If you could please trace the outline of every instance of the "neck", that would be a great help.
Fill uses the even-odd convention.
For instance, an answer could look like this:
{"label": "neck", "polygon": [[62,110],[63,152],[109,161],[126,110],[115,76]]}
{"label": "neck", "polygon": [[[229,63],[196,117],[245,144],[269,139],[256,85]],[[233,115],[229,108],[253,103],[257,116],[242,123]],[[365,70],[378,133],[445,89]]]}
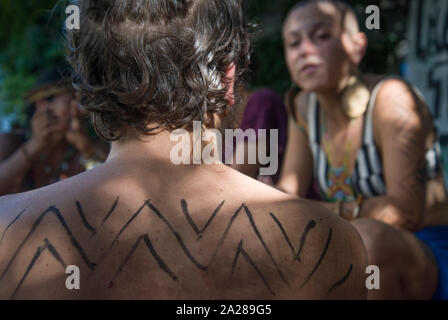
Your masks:
{"label": "neck", "polygon": [[326,120],[339,126],[340,125],[342,126],[350,122],[350,118],[343,112],[341,93],[333,92],[331,93],[316,93],[317,99],[321,107],[323,108],[326,115]]}
{"label": "neck", "polygon": [[128,134],[124,137],[117,141],[112,142],[110,152],[107,161],[108,162],[115,159],[155,159],[153,158],[169,160],[170,152],[175,143],[174,144],[170,141],[170,137],[168,131],[163,131],[153,136],[140,136]]}
{"label": "neck", "polygon": [[189,164],[199,164],[204,161],[203,154],[204,148],[212,143],[215,151],[218,152],[216,136],[212,138],[206,138],[201,135],[201,129],[200,125],[195,125],[193,132],[182,130],[181,134],[172,133],[165,130],[151,136],[143,136],[135,134],[128,134],[123,138],[118,141],[112,143],[111,150],[107,162],[113,161],[120,158],[120,161],[155,161],[167,163],[179,164],[179,162]]}
{"label": "neck", "polygon": [[338,86],[332,90],[321,92],[316,93],[317,98],[320,105],[324,110],[327,120],[336,125],[342,126],[350,122],[351,118],[347,116],[343,110],[343,106],[342,99],[344,89],[347,87],[350,76],[347,76],[340,81]]}

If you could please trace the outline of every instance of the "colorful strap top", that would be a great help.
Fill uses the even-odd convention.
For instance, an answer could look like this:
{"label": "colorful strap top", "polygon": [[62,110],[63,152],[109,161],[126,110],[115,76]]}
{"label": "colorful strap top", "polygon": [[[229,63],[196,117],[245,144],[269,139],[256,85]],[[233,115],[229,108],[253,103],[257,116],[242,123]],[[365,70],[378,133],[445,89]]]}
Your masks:
{"label": "colorful strap top", "polygon": [[[347,196],[343,194],[337,195],[335,198],[346,201],[353,201],[358,195],[362,195],[367,198],[386,194],[386,186],[383,174],[382,160],[374,141],[373,124],[373,114],[376,98],[382,83],[391,78],[387,78],[379,82],[374,88],[364,119],[362,144],[357,156],[354,170],[348,182],[352,188],[352,196]],[[322,200],[330,201],[334,201],[335,195],[330,192],[330,185],[327,177],[330,169],[329,163],[322,145],[322,140],[320,126],[319,105],[315,94],[311,94],[308,107],[308,122],[309,132],[308,136],[313,158],[314,170],[314,176],[320,192]],[[429,178],[435,177],[440,171],[441,156],[440,145],[437,140],[432,147],[426,152],[427,174]],[[417,88],[413,88],[418,96],[422,96]]]}

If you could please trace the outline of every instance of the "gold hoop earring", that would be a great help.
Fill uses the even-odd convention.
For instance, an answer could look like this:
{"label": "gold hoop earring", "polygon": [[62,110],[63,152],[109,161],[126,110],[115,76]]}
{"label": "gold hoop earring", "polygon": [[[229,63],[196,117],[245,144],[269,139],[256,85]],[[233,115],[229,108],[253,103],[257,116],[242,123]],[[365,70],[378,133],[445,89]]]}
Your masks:
{"label": "gold hoop earring", "polygon": [[342,107],[345,114],[350,118],[357,118],[365,113],[367,109],[370,98],[370,92],[365,84],[361,80],[359,77],[354,75],[349,78],[347,85],[344,89],[342,93]]}

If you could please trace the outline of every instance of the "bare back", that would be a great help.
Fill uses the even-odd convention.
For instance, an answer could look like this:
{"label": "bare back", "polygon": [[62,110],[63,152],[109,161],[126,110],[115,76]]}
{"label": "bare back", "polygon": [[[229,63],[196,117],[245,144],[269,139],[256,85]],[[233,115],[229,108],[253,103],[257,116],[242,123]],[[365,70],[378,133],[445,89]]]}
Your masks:
{"label": "bare back", "polygon": [[[110,161],[98,168],[65,181],[32,192],[0,198],[0,299],[262,299],[365,298],[364,275],[366,258],[361,240],[352,227],[314,203],[293,198],[242,175],[224,165],[198,166],[187,171],[180,167],[155,161],[127,164],[117,161]],[[80,271],[80,290],[66,289],[66,268],[70,265],[77,265]]]}

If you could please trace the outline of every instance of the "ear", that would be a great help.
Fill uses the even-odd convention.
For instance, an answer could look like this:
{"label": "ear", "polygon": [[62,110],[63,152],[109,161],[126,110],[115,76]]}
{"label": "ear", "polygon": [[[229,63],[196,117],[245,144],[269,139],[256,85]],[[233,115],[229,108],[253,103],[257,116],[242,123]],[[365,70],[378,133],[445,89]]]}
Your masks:
{"label": "ear", "polygon": [[354,44],[354,48],[351,59],[354,64],[358,66],[361,62],[365,55],[367,50],[368,40],[366,34],[362,32],[358,32],[352,35],[352,40]]}
{"label": "ear", "polygon": [[343,44],[350,59],[353,64],[357,66],[360,64],[366,53],[368,41],[366,34],[362,32],[357,32],[349,35],[346,31],[343,36]]}
{"label": "ear", "polygon": [[235,97],[234,90],[235,79],[236,67],[234,63],[232,63],[230,67],[226,72],[226,81],[228,81],[228,85],[229,87],[226,98],[229,103],[230,106],[234,105],[235,101]]}

